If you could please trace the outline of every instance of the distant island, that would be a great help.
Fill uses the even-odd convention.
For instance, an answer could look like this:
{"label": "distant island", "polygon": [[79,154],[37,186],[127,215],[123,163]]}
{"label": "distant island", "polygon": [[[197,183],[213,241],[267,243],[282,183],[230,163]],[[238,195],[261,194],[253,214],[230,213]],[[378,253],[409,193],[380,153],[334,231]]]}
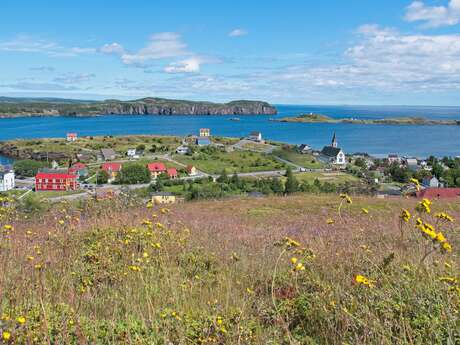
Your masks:
{"label": "distant island", "polygon": [[266,102],[258,101],[239,100],[226,103],[219,103],[179,100],[172,100],[152,97],[129,101],[112,100],[96,101],[74,100],[47,98],[20,98],[0,97],[0,118],[43,116],[79,116],[118,115],[272,115],[277,114],[276,108]]}
{"label": "distant island", "polygon": [[325,115],[317,114],[302,114],[295,117],[286,117],[274,121],[284,122],[307,123],[334,123],[332,124],[340,123],[357,124],[380,125],[460,125],[460,120],[440,120],[428,119],[420,117],[403,117],[393,118],[371,119],[365,119],[349,118],[337,119],[329,117]]}

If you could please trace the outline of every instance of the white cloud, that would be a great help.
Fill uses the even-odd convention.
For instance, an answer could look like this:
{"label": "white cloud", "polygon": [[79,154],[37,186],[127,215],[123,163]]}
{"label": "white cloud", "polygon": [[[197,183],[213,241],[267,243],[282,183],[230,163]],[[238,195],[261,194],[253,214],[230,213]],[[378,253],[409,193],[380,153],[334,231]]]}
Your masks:
{"label": "white cloud", "polygon": [[410,22],[420,21],[425,22],[424,26],[426,27],[433,28],[443,26],[449,26],[458,24],[460,21],[460,0],[450,0],[446,6],[426,6],[423,1],[414,1],[408,6],[405,19]]}
{"label": "white cloud", "polygon": [[97,50],[93,48],[77,47],[65,47],[55,42],[26,35],[19,35],[8,41],[0,42],[0,51],[9,52],[32,53],[39,53],[51,56],[76,56],[82,54],[93,53]]}
{"label": "white cloud", "polygon": [[114,42],[115,43],[107,44],[106,44],[100,48],[100,51],[105,54],[112,54],[121,55],[125,53],[125,49],[124,48],[121,44]]}
{"label": "white cloud", "polygon": [[129,53],[125,52],[121,54],[121,58],[122,62],[128,65],[143,65],[151,60],[155,60],[183,56],[189,54],[186,49],[187,45],[182,40],[180,34],[169,32],[165,32],[161,33],[155,34],[150,37],[150,41],[147,46],[134,53]]}
{"label": "white cloud", "polygon": [[200,64],[201,65],[203,61],[198,57],[192,57],[178,62],[169,64],[164,70],[167,73],[195,73],[199,72],[200,68]]}
{"label": "white cloud", "polygon": [[54,78],[54,82],[66,84],[76,84],[80,83],[87,82],[95,78],[97,76],[93,73],[82,73],[78,74],[72,73],[70,73]]}
{"label": "white cloud", "polygon": [[248,35],[248,32],[245,30],[241,28],[238,28],[233,30],[227,35],[230,37],[239,37]]}

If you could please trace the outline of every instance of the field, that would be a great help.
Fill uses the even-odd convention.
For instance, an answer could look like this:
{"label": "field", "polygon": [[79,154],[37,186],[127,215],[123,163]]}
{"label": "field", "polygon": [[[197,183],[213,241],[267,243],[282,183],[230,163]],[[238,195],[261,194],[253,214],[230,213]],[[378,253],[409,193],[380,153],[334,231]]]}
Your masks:
{"label": "field", "polygon": [[240,152],[242,151],[226,152],[216,151],[209,154],[203,152],[195,153],[193,157],[188,156],[174,155],[173,158],[182,164],[193,165],[200,170],[210,174],[220,174],[225,169],[229,175],[234,172],[240,173],[279,170],[284,169],[285,165],[277,161],[274,157],[255,152]]}
{"label": "field", "polygon": [[[24,214],[19,207],[1,207],[0,264],[2,268],[0,279],[0,333],[6,343],[82,344],[457,344],[460,338],[459,329],[460,286],[458,282],[460,237],[455,219],[460,216],[459,203],[435,202],[429,206],[430,213],[415,200],[398,199],[390,201],[332,196],[301,195],[292,197],[248,198],[179,204],[168,210],[140,206],[130,198],[74,204],[61,203],[45,214]],[[432,241],[427,222],[433,224],[438,235]],[[403,214],[402,207],[411,212]],[[447,212],[436,217],[437,212]]]}
{"label": "field", "polygon": [[317,179],[321,182],[329,182],[335,184],[341,184],[347,182],[358,182],[359,178],[349,174],[341,172],[306,172],[302,173],[296,173],[295,176],[299,182],[307,182],[311,184]]}
{"label": "field", "polygon": [[301,154],[293,150],[281,149],[282,150],[277,150],[272,153],[279,157],[292,162],[300,166],[304,167],[308,169],[319,169],[324,167],[324,164],[316,159],[313,155],[309,154]]}

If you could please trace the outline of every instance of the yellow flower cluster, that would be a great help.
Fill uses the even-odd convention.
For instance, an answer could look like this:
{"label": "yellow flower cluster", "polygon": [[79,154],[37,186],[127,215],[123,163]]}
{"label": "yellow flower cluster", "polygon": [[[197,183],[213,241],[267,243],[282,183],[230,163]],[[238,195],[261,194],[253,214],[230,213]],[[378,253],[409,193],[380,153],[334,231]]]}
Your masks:
{"label": "yellow flower cluster", "polygon": [[428,239],[432,240],[435,244],[439,244],[442,251],[449,252],[453,251],[451,246],[445,237],[442,233],[443,232],[436,232],[436,230],[433,225],[426,223],[422,223],[421,219],[417,219],[417,224],[416,226],[421,230],[423,235]]}
{"label": "yellow flower cluster", "polygon": [[425,198],[418,204],[417,209],[418,211],[424,213],[431,213],[431,206],[432,202],[429,199]]}
{"label": "yellow flower cluster", "polygon": [[340,198],[341,198],[347,202],[348,204],[352,204],[352,200],[348,194],[344,193],[342,193],[341,195],[340,193]]}
{"label": "yellow flower cluster", "polygon": [[370,288],[372,288],[376,285],[374,285],[375,282],[369,279],[362,275],[356,275],[354,279],[355,283],[366,286]]}
{"label": "yellow flower cluster", "polygon": [[410,213],[407,209],[403,209],[400,217],[403,221],[408,222],[409,222],[411,218],[411,214]]}
{"label": "yellow flower cluster", "polygon": [[420,182],[415,178],[411,178],[410,181],[413,185],[414,184],[418,192],[419,190],[420,192]]}
{"label": "yellow flower cluster", "polygon": [[285,244],[287,248],[299,247],[300,245],[300,243],[288,237],[285,237],[284,240],[284,244]]}
{"label": "yellow flower cluster", "polygon": [[303,271],[305,270],[305,266],[295,257],[292,257],[290,260],[291,264],[295,267],[293,267],[293,271]]}
{"label": "yellow flower cluster", "polygon": [[448,214],[444,212],[440,212],[440,213],[435,214],[436,218],[447,221],[448,222],[452,222],[454,221],[453,217],[452,217]]}

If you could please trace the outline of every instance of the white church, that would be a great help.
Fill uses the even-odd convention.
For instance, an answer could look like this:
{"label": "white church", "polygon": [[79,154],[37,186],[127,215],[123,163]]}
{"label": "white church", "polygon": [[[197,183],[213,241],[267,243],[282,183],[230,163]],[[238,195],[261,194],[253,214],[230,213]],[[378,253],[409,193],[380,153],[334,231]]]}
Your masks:
{"label": "white church", "polygon": [[345,154],[342,149],[338,147],[338,143],[337,138],[335,133],[334,133],[331,144],[330,146],[325,146],[322,150],[319,157],[320,160],[325,163],[334,165],[342,167],[346,165],[346,158]]}

